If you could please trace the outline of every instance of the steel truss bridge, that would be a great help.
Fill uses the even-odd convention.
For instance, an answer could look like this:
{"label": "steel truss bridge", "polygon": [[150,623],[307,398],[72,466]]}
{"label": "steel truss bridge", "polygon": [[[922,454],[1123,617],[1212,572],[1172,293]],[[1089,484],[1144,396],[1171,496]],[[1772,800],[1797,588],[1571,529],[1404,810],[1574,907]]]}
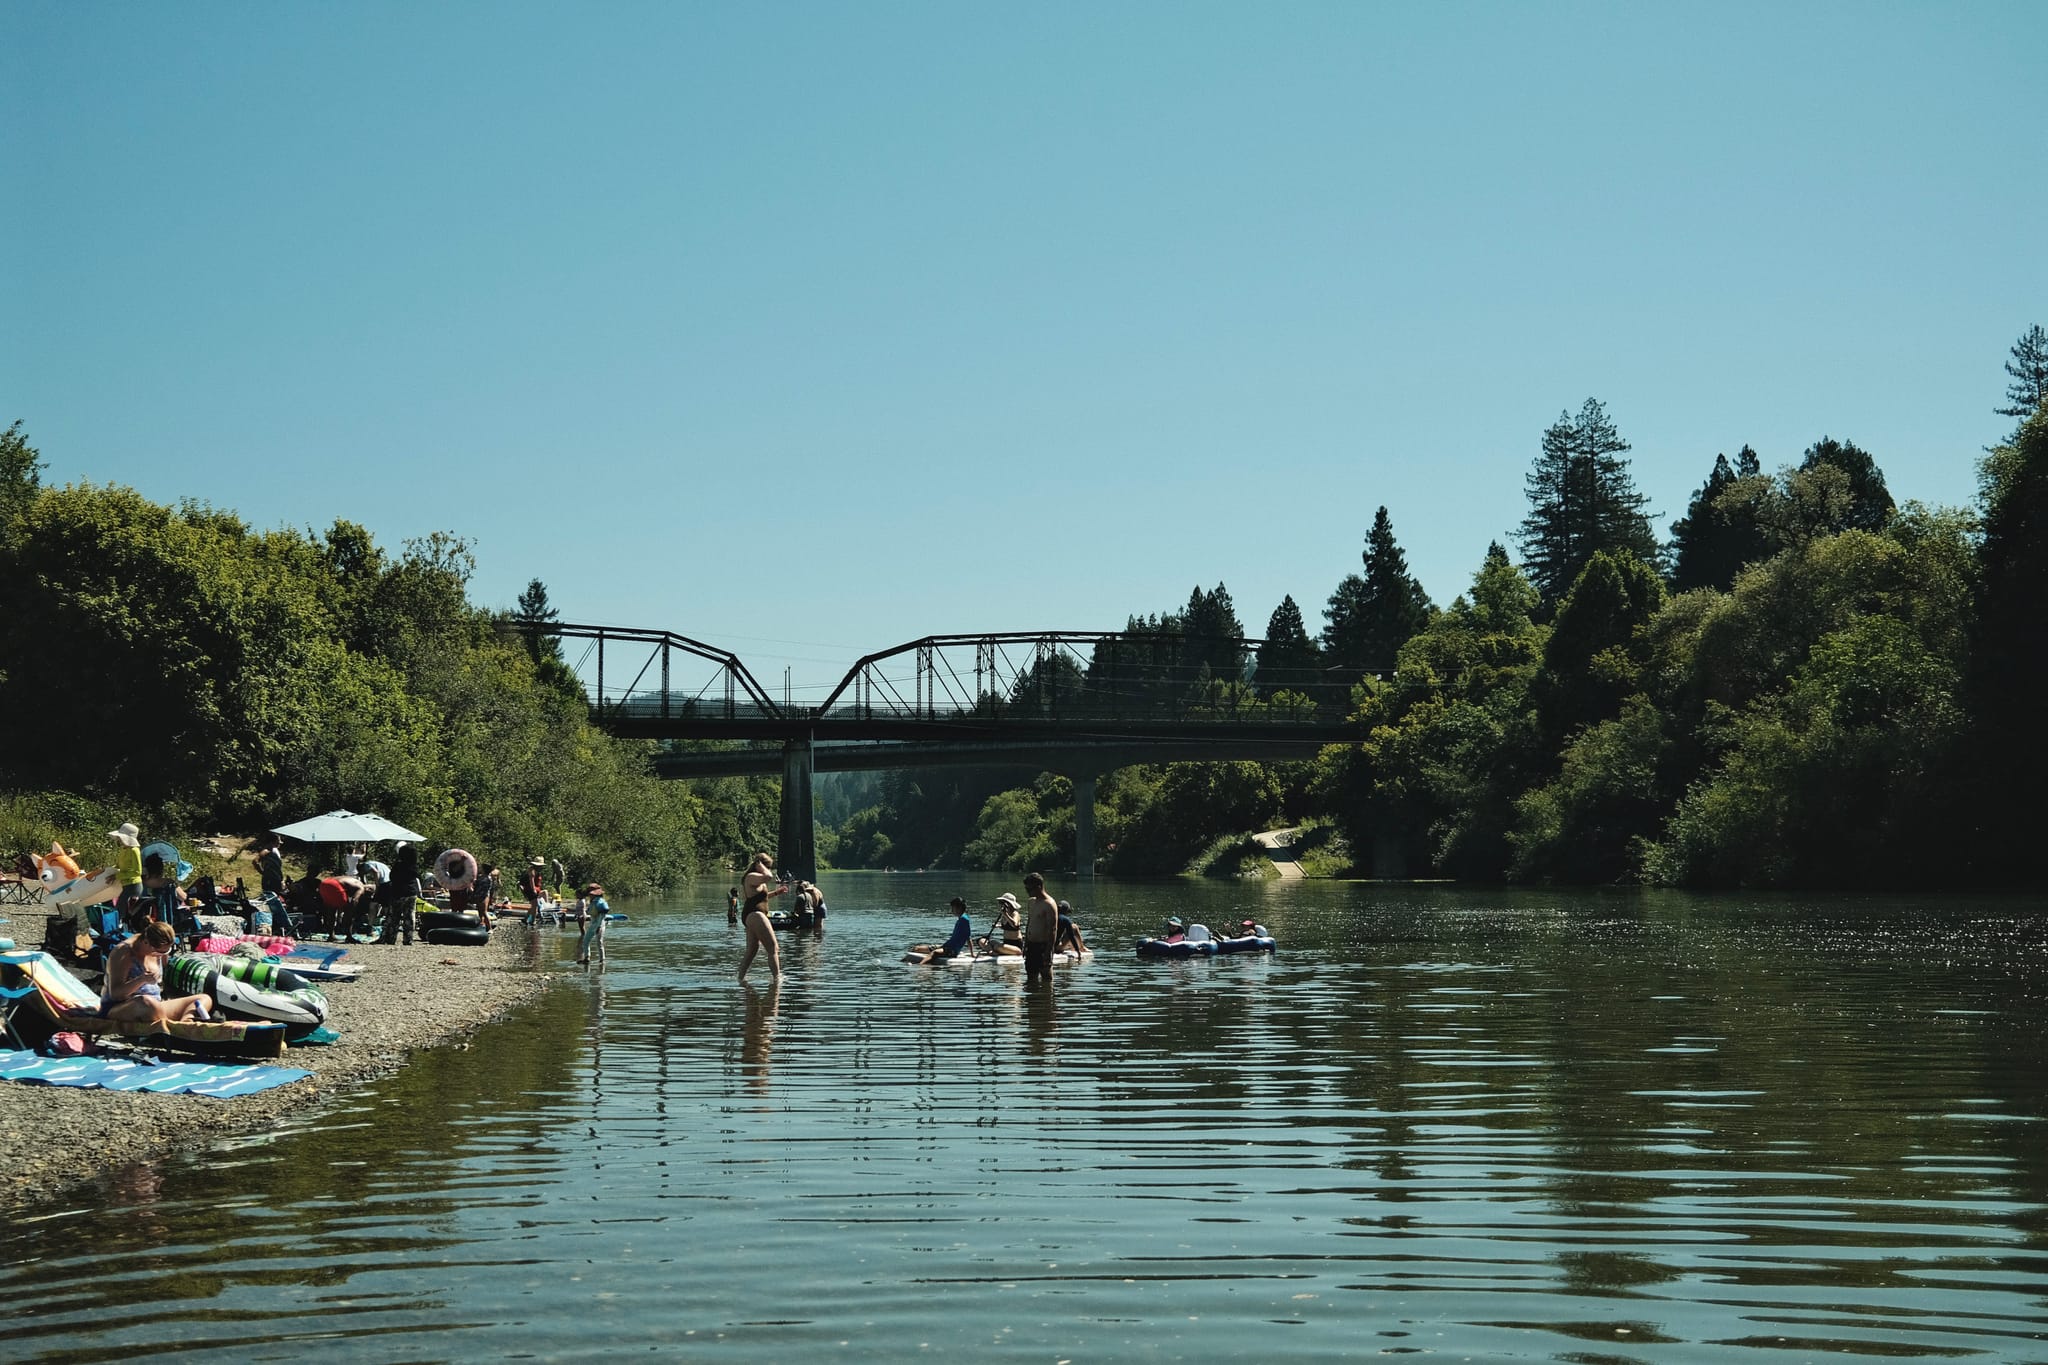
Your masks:
{"label": "steel truss bridge", "polygon": [[930,636],[862,657],[816,705],[773,696],[735,654],[672,632],[607,626],[554,623],[508,628],[526,636],[550,636],[583,686],[594,723],[621,738],[731,741],[730,749],[666,752],[656,759],[657,772],[678,778],[777,773],[784,778],[779,864],[796,876],[816,876],[810,779],[817,772],[943,765],[1011,766],[1064,773],[1076,789],[1078,872],[1092,875],[1094,783],[1101,774],[1131,763],[1304,757],[1320,745],[1357,738],[1349,719],[1349,687],[1310,664],[1287,664],[1259,641],[1137,629],[1110,633],[1050,631]]}

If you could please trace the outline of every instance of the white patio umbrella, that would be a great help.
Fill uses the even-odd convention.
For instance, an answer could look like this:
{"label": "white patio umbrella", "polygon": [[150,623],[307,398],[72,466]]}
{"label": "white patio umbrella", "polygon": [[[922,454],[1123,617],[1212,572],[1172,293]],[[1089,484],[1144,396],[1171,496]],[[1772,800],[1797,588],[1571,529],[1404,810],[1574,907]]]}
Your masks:
{"label": "white patio umbrella", "polygon": [[423,836],[379,815],[338,810],[280,827],[274,827],[272,832],[308,843],[363,843],[399,840],[423,842]]}

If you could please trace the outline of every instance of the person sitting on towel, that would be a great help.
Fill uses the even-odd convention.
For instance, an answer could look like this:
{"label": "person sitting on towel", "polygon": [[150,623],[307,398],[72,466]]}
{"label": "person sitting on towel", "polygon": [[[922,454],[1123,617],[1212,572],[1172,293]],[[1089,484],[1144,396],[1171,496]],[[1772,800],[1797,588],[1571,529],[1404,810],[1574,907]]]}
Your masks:
{"label": "person sitting on towel", "polygon": [[114,1021],[166,1022],[209,1021],[211,1001],[203,994],[166,999],[161,995],[165,961],[177,942],[170,925],[151,920],[133,937],[115,946],[108,955],[99,1014]]}

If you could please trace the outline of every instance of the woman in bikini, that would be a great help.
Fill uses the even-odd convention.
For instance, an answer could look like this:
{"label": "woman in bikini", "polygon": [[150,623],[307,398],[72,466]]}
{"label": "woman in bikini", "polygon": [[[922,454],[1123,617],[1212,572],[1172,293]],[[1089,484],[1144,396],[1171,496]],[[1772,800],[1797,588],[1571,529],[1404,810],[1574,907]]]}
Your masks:
{"label": "woman in bikini", "polygon": [[168,999],[162,997],[162,979],[165,960],[177,941],[170,927],[160,921],[150,921],[132,938],[116,946],[108,956],[100,1014],[114,1021],[168,1022],[207,1021],[210,1017],[210,1001],[204,994]]}
{"label": "woman in bikini", "polygon": [[743,921],[748,944],[738,974],[743,982],[756,953],[765,948],[772,977],[779,980],[781,973],[778,941],[768,913],[769,899],[789,891],[788,883],[776,884],[770,854],[763,852],[758,854],[742,882]]}

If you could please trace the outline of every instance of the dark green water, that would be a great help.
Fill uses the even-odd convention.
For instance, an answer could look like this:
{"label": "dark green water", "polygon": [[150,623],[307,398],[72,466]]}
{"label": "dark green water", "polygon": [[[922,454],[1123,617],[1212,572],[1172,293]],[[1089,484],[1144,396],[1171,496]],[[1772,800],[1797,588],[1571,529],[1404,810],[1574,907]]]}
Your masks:
{"label": "dark green water", "polygon": [[[177,1351],[264,1360],[695,1359],[1333,1360],[1385,1354],[1581,1362],[1842,1358],[2048,1361],[2048,923],[2037,906],[2006,901],[1743,901],[1654,894],[1495,893],[1322,884],[1065,884],[1100,955],[1031,994],[1014,968],[909,969],[901,946],[942,935],[956,890],[983,906],[1007,880],[849,875],[828,881],[832,921],[824,941],[785,939],[786,981],[741,989],[720,885],[698,906],[633,904],[602,975],[571,982],[481,1037],[276,1133],[203,1152],[0,1229],[0,1359],[125,1362]],[[1278,956],[1141,964],[1128,945],[1169,912],[1218,924],[1251,914],[1280,937]]]}

